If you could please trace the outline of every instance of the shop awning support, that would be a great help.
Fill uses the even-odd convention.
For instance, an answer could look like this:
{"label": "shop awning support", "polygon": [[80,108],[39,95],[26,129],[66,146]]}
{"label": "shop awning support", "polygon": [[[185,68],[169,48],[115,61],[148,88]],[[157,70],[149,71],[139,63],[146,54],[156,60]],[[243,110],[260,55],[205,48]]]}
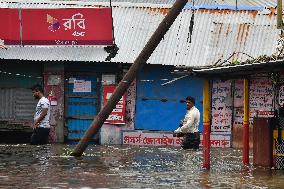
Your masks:
{"label": "shop awning support", "polygon": [[243,129],[243,164],[245,165],[249,165],[249,83],[248,79],[244,79],[244,112]]}
{"label": "shop awning support", "polygon": [[211,108],[210,99],[210,85],[209,80],[204,80],[203,93],[203,133],[203,168],[208,169],[210,169],[210,130],[210,106]]}

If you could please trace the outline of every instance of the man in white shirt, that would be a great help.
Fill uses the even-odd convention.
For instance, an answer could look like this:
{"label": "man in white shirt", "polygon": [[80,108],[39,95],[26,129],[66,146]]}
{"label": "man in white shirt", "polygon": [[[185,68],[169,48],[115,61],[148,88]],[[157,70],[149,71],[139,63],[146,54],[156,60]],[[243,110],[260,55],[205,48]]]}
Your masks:
{"label": "man in white shirt", "polygon": [[199,148],[200,140],[200,136],[198,128],[200,120],[200,114],[199,110],[195,107],[195,100],[193,97],[189,96],[186,99],[186,105],[187,111],[185,117],[181,122],[180,127],[175,130],[174,133],[175,136],[183,136],[183,140],[182,147],[184,149],[197,149]]}
{"label": "man in white shirt", "polygon": [[35,99],[39,99],[38,103],[37,104],[35,113],[34,118],[34,122],[32,127],[33,129],[33,133],[31,137],[31,144],[36,145],[42,144],[46,144],[48,142],[48,138],[50,129],[49,118],[50,120],[50,103],[48,99],[43,95],[43,89],[40,85],[36,85],[32,87],[32,93]]}

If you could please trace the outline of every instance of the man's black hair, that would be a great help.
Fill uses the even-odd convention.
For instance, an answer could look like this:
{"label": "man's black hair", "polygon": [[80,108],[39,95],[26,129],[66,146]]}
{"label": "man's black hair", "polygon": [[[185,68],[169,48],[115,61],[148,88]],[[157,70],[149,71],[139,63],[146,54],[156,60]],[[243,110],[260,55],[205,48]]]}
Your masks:
{"label": "man's black hair", "polygon": [[195,101],[194,97],[188,96],[187,95],[186,100],[187,100],[191,102],[195,105]]}
{"label": "man's black hair", "polygon": [[31,87],[32,91],[38,91],[42,93],[43,93],[43,89],[41,85],[37,84]]}

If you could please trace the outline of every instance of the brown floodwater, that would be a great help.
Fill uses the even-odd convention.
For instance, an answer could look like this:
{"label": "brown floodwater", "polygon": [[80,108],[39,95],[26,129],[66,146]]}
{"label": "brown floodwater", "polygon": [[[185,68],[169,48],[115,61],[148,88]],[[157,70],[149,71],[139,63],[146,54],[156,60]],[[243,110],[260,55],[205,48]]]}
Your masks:
{"label": "brown floodwater", "polygon": [[69,155],[76,146],[64,144],[38,146],[34,146],[22,144],[16,145],[7,145],[2,144],[0,147],[0,188],[80,188],[84,189],[97,188],[207,188],[284,188],[284,171],[250,166],[245,168],[242,164],[242,151],[230,148],[229,149],[215,148],[211,149],[211,167],[210,171],[202,169],[202,150],[183,150],[177,147],[156,147],[113,145],[108,146],[104,145],[89,145],[85,153],[81,158],[77,159]]}

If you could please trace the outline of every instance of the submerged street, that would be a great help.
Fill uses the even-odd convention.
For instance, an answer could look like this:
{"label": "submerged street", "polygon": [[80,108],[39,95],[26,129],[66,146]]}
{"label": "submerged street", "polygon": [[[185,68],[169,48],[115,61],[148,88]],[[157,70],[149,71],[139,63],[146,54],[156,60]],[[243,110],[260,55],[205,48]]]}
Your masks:
{"label": "submerged street", "polygon": [[[202,157],[203,153],[201,149],[197,151],[189,150],[183,150],[177,147],[164,147],[124,146],[118,145],[116,146],[90,145],[80,160],[69,155],[76,146],[58,144],[54,145],[34,146],[24,144],[14,145],[8,145],[0,144],[0,188],[282,188],[284,184],[284,171],[251,166],[247,168],[243,167],[242,162],[242,151],[230,148],[211,148],[211,167],[210,171],[202,169]],[[250,161],[252,164],[252,158],[250,155]]]}
{"label": "submerged street", "polygon": [[[215,1],[175,0],[84,0],[72,1],[0,0],[0,22],[2,26],[0,35],[0,189],[41,189],[144,188],[163,189],[170,188],[241,189],[245,188],[268,189],[284,188],[284,35],[283,0],[250,1],[224,0]],[[253,165],[274,165],[281,170]],[[85,151],[88,142],[92,143]],[[196,150],[201,144],[203,148]],[[73,145],[80,140],[79,145]]]}

